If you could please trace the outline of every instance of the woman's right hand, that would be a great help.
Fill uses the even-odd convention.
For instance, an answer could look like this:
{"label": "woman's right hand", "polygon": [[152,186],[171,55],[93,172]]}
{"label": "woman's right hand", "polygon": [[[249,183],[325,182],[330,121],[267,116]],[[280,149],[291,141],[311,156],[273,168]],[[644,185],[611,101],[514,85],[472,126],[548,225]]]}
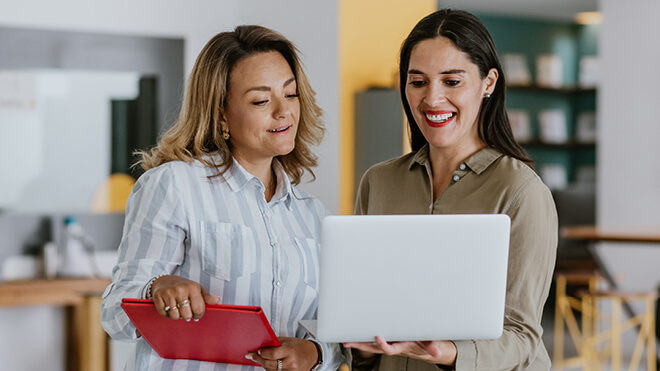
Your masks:
{"label": "woman's right hand", "polygon": [[206,304],[218,304],[222,298],[211,295],[198,283],[176,275],[166,275],[156,279],[152,285],[152,298],[159,314],[164,317],[177,320],[182,318],[187,321],[193,320],[197,321],[203,316]]}

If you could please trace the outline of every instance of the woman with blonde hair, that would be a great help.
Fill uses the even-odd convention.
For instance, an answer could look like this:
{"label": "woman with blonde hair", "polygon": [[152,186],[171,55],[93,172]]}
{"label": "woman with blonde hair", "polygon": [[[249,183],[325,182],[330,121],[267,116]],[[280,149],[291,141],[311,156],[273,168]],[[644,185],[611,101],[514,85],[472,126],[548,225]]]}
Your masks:
{"label": "woman with blonde hair", "polygon": [[288,370],[337,369],[342,361],[338,345],[313,342],[298,323],[303,319],[316,318],[320,222],[329,212],[321,202],[296,187],[307,171],[312,177],[316,159],[309,146],[319,143],[323,135],[322,112],[303,70],[294,45],[277,32],[260,26],[239,26],[234,31],[220,33],[209,41],[198,56],[189,79],[179,119],[161,138],[156,148],[142,154],[141,164],[146,171],[138,180],[128,200],[119,261],[113,272],[113,281],[104,294],[102,310],[104,328],[113,339],[137,341],[135,354],[130,358],[126,369],[155,370],[224,370],[253,369],[248,366],[160,358],[136,330],[120,307],[122,298],[151,298],[159,314],[173,320],[200,320],[207,304],[228,304],[261,306],[282,345],[245,355],[269,370]]}

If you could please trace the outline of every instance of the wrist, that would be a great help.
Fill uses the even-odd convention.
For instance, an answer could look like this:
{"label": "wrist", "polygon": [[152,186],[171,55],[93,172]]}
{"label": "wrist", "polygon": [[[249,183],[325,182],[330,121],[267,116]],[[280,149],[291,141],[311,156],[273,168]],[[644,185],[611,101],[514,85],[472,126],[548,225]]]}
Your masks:
{"label": "wrist", "polygon": [[168,274],[161,274],[149,280],[145,288],[143,297],[146,299],[151,300],[153,299],[153,285],[157,279],[158,279]]}
{"label": "wrist", "polygon": [[314,346],[316,350],[317,354],[317,356],[315,364],[311,367],[310,371],[315,371],[319,370],[323,363],[323,354],[321,345],[315,341],[311,340],[309,340]]}

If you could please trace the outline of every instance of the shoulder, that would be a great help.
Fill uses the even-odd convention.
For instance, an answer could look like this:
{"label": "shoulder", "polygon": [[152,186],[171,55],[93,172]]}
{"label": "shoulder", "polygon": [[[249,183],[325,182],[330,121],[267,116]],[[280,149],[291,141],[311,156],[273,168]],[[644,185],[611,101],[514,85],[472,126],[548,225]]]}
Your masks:
{"label": "shoulder", "polygon": [[384,161],[383,161],[372,166],[363,174],[363,179],[375,180],[384,179],[382,178],[388,179],[394,176],[399,176],[409,170],[414,159],[417,154],[415,151],[407,154]]}
{"label": "shoulder", "polygon": [[523,162],[507,155],[502,155],[493,166],[491,177],[495,183],[502,183],[507,188],[511,203],[517,203],[523,201],[546,201],[552,203],[552,195],[550,190],[535,171],[529,166]]}
{"label": "shoulder", "polygon": [[179,161],[170,161],[150,169],[141,175],[138,181],[144,182],[148,182],[160,179],[171,179],[180,176],[184,174],[194,167],[195,163],[191,162]]}
{"label": "shoulder", "polygon": [[190,179],[208,180],[210,176],[217,174],[214,168],[209,167],[196,160],[191,162],[181,161],[170,161],[148,170],[138,178],[136,185],[150,187],[157,185],[164,187],[173,186],[180,187],[187,183]]}

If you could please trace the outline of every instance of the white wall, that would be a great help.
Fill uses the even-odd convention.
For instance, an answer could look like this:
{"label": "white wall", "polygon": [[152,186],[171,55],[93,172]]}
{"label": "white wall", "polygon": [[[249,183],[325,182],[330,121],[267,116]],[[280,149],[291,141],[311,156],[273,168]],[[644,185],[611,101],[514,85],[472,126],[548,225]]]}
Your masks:
{"label": "white wall", "polygon": [[250,24],[259,24],[277,30],[292,41],[300,49],[303,62],[312,86],[317,94],[317,102],[325,112],[326,134],[322,143],[315,151],[319,157],[319,166],[315,171],[316,181],[309,183],[302,183],[301,187],[312,194],[318,196],[333,213],[337,213],[339,206],[339,152],[340,148],[339,99],[338,14],[338,1],[277,0],[249,0],[241,2],[240,14],[239,18],[241,23]]}
{"label": "white wall", "polygon": [[[21,109],[0,107],[0,173],[6,174],[0,185],[3,191],[0,197],[0,206],[19,212],[51,212],[88,211],[95,192],[106,179],[110,172],[111,134],[111,99],[134,99],[138,94],[139,73],[133,72],[66,71],[59,70],[32,70],[28,71],[4,73],[0,70],[0,76],[18,78],[35,93],[28,98],[31,104]],[[22,153],[21,165],[17,166],[15,157],[16,153]]]}
{"label": "white wall", "polygon": [[[337,1],[317,2],[286,0],[276,2],[264,0],[120,0],[109,2],[100,2],[80,0],[27,0],[3,4],[0,14],[0,26],[149,36],[182,37],[185,41],[185,57],[186,75],[190,70],[199,51],[208,40],[218,32],[228,30],[239,24],[262,24],[276,29],[292,40],[301,49],[305,66],[318,98],[319,105],[325,110],[328,131],[325,139],[318,151],[321,165],[316,169],[317,181],[302,187],[320,197],[333,212],[338,211],[339,111],[338,97],[337,26]],[[22,325],[26,319],[22,311],[0,309],[0,343],[9,345],[0,348],[0,364],[10,365],[12,370],[25,371],[46,369],[56,371],[63,369],[61,340],[63,335],[49,319],[62,317],[60,310],[46,307],[29,308],[29,316],[47,320],[41,327],[56,328],[45,335]],[[39,338],[39,342],[25,340]]]}
{"label": "white wall", "polygon": [[598,159],[599,178],[598,221],[603,225],[632,224],[660,224],[660,114],[660,70],[657,65],[660,58],[660,45],[655,38],[660,32],[660,24],[657,20],[660,4],[657,0],[601,0],[601,8],[604,13],[604,22],[601,28],[600,49],[602,64],[600,72],[602,84],[599,90],[598,113],[599,118]]}
{"label": "white wall", "polygon": [[[660,70],[657,65],[660,58],[660,45],[657,41],[657,36],[660,32],[660,24],[657,20],[660,4],[657,0],[600,0],[600,7],[604,15],[600,39],[601,69],[601,84],[598,94],[598,111],[599,123],[597,163],[598,170],[597,220],[599,225],[660,225],[660,99]],[[597,245],[596,250],[608,269],[618,280],[619,287],[626,290],[656,290],[660,282],[660,245],[609,244]]]}

